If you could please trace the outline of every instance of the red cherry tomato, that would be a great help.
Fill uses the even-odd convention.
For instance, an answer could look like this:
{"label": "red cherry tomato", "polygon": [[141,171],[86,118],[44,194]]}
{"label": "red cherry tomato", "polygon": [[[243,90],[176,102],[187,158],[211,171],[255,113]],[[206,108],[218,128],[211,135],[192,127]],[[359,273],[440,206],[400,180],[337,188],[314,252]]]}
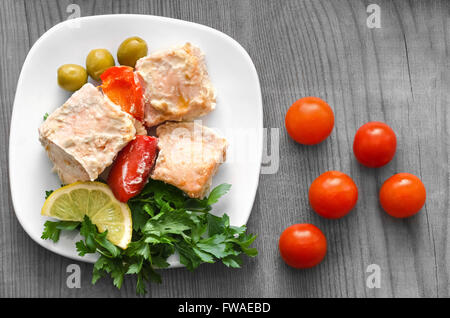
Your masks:
{"label": "red cherry tomato", "polygon": [[157,138],[149,136],[143,136],[139,135],[120,151],[112,166],[107,182],[117,199],[122,202],[126,202],[131,198],[139,193],[143,188],[148,180],[149,174],[155,161],[157,149]]}
{"label": "red cherry tomato", "polygon": [[341,218],[350,212],[357,203],[358,195],[358,190],[356,185],[352,179],[347,175],[338,171],[329,171],[324,173],[314,180],[309,189],[309,201],[314,211],[325,218],[334,219]]}
{"label": "red cherry tomato", "polygon": [[387,124],[380,122],[369,122],[358,129],[354,138],[353,149],[355,156],[360,163],[368,167],[380,167],[390,162],[395,155],[397,142],[395,133]]}
{"label": "red cherry tomato", "polygon": [[334,124],[334,115],[332,109],[326,102],[319,98],[315,97],[306,97],[298,100],[291,106],[286,114],[285,120],[285,124],[288,134],[298,143],[306,145],[312,145],[320,143],[324,140],[331,134]]}
{"label": "red cherry tomato", "polygon": [[425,187],[420,179],[414,175],[407,173],[398,173],[385,181],[380,190],[379,196],[381,205],[386,212],[390,215],[397,218],[404,218],[409,217],[419,212],[425,203],[426,199],[426,191]]}
{"label": "red cherry tomato", "polygon": [[312,224],[296,224],[285,229],[281,235],[279,241],[279,249],[282,259],[290,266],[296,268],[310,268],[315,266],[323,260],[327,250],[327,244],[326,239],[322,231]]}
{"label": "red cherry tomato", "polygon": [[101,86],[103,91],[112,102],[118,105],[126,112],[133,116],[138,120],[142,121],[144,117],[144,105],[143,90],[137,77],[132,68],[125,66],[117,66],[115,67],[111,67],[104,71],[101,76],[102,84]]}

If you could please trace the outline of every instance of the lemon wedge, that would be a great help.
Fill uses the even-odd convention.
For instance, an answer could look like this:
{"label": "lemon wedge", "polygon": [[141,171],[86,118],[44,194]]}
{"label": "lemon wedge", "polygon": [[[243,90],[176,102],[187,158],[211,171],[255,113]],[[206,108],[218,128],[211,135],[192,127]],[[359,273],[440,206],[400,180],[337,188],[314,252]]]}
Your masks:
{"label": "lemon wedge", "polygon": [[41,211],[42,215],[66,221],[83,221],[85,214],[89,217],[92,223],[96,225],[99,232],[101,233],[107,230],[107,239],[124,250],[131,241],[132,233],[132,223],[131,212],[127,204],[117,200],[109,187],[105,184],[98,182],[76,182],[55,190],[46,200]]}

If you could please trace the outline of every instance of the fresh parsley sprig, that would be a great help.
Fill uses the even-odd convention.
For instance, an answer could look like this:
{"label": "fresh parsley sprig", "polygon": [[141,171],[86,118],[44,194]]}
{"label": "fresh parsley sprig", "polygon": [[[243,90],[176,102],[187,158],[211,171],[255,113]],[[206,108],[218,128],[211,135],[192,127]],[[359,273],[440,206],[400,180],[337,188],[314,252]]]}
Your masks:
{"label": "fresh parsley sprig", "polygon": [[106,238],[107,232],[99,233],[96,227],[86,216],[82,222],[46,222],[42,238],[57,241],[61,230],[73,230],[80,227],[80,233],[85,239],[75,243],[80,256],[90,253],[99,253],[100,257],[94,265],[92,283],[94,284],[101,278],[108,275],[113,279],[113,283],[117,288],[121,288],[125,275],[137,275],[137,281],[136,290],[139,295],[145,293],[147,283],[152,282],[161,283],[161,277],[155,270],[168,267],[167,257],[178,252],[182,264],[192,271],[196,269],[201,263],[213,263],[220,260],[224,265],[234,268],[239,268],[242,264],[241,254],[253,257],[257,255],[257,249],[249,247],[256,240],[256,235],[246,234],[246,226],[237,227],[231,226],[228,215],[217,216],[209,213],[212,205],[230,190],[230,184],[223,184],[213,189],[207,198],[201,200],[189,198],[180,190],[172,186],[159,181],[150,180],[140,194],[130,200],[128,204],[132,212],[133,226],[133,234],[132,241],[125,250],[121,249],[109,242]]}
{"label": "fresh parsley sprig", "polygon": [[43,239],[50,239],[55,242],[59,241],[60,234],[61,230],[67,230],[71,231],[76,229],[80,224],[80,222],[64,221],[55,221],[57,222],[50,221],[46,221],[44,225],[44,230],[41,237]]}

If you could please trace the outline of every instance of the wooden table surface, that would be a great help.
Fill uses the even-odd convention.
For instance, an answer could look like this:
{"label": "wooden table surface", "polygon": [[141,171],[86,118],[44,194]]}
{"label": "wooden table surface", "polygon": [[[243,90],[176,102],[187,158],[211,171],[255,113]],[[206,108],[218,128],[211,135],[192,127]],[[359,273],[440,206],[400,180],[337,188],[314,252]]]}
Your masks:
{"label": "wooden table surface", "polygon": [[[48,29],[67,18],[66,8],[71,3],[79,4],[82,16],[116,13],[131,13],[161,15],[205,24],[226,33],[241,43],[251,56],[259,74],[263,96],[265,128],[280,128],[280,165],[277,174],[261,174],[259,188],[248,226],[250,231],[259,234],[256,245],[260,253],[255,259],[246,259],[242,270],[229,269],[220,264],[202,265],[194,274],[182,269],[164,270],[162,285],[152,285],[148,297],[449,297],[450,270],[449,200],[450,112],[450,1],[320,0],[264,1],[99,1],[23,1],[1,0],[0,5],[0,120],[1,124],[0,219],[0,296],[51,297],[122,297],[135,296],[133,279],[127,279],[119,292],[108,280],[101,280],[94,287],[90,284],[92,265],[81,263],[81,289],[66,287],[67,267],[73,261],[49,252],[32,241],[21,227],[14,213],[9,190],[8,161],[8,143],[10,120],[17,82],[24,59],[34,42]],[[336,121],[332,136],[318,146],[307,147],[296,144],[288,137],[284,128],[284,116],[287,109],[297,98],[310,95],[324,98],[334,109]],[[317,176],[328,170],[340,170],[352,176],[359,187],[359,199],[356,209],[341,220],[325,220],[311,211],[307,198],[308,187]],[[288,268],[280,258],[277,246],[280,232],[292,223],[314,223],[325,232],[329,246],[325,261],[316,268],[302,271]],[[383,181],[396,172],[409,172],[421,177],[427,189],[427,203],[419,214],[407,220],[392,219],[379,208],[377,193]],[[390,164],[380,169],[362,168],[352,155],[352,141],[358,126],[373,120],[384,121],[393,127],[398,137],[397,155]],[[372,3],[379,4],[382,28],[368,28],[366,7]],[[380,288],[369,288],[366,283],[370,263],[380,266]]]}

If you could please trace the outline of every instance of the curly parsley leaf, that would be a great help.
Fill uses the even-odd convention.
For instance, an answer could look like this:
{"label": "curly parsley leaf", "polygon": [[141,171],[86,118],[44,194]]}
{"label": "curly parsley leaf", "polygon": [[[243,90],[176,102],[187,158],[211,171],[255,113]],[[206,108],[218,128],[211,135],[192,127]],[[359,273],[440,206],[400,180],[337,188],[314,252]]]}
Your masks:
{"label": "curly parsley leaf", "polygon": [[231,186],[230,184],[221,184],[213,189],[210,193],[207,200],[208,205],[211,205],[218,202],[219,198],[226,194],[230,190]]}
{"label": "curly parsley leaf", "polygon": [[64,221],[55,221],[57,222],[50,221],[46,221],[44,225],[44,230],[41,236],[42,239],[49,239],[53,241],[54,242],[58,242],[60,237],[61,230],[66,230],[71,231],[76,229],[80,224],[80,222]]}
{"label": "curly parsley leaf", "polygon": [[222,259],[222,263],[228,267],[235,268],[240,268],[240,267],[242,264],[242,260],[239,256],[233,255],[229,255]]}
{"label": "curly parsley leaf", "polygon": [[119,257],[121,253],[121,249],[113,244],[106,238],[108,232],[99,233],[96,226],[92,223],[86,214],[83,221],[81,224],[80,233],[85,239],[84,241],[82,240],[76,243],[76,247],[78,252],[80,256],[84,256],[86,254],[98,252],[102,255],[106,257],[112,258]]}
{"label": "curly parsley leaf", "polygon": [[45,193],[45,199],[46,199],[55,191],[53,190],[46,190]]}
{"label": "curly parsley leaf", "polygon": [[170,212],[161,213],[154,217],[148,220],[144,227],[142,229],[143,234],[152,234],[158,237],[164,236],[166,234],[180,234],[185,231],[189,230],[193,227],[193,223],[191,219],[189,214],[184,210],[178,210]]}
{"label": "curly parsley leaf", "polygon": [[126,272],[126,268],[120,258],[109,258],[103,255],[95,262],[94,266],[92,279],[92,283],[95,284],[99,279],[107,274],[109,274],[113,280],[113,284],[119,289],[121,288]]}

